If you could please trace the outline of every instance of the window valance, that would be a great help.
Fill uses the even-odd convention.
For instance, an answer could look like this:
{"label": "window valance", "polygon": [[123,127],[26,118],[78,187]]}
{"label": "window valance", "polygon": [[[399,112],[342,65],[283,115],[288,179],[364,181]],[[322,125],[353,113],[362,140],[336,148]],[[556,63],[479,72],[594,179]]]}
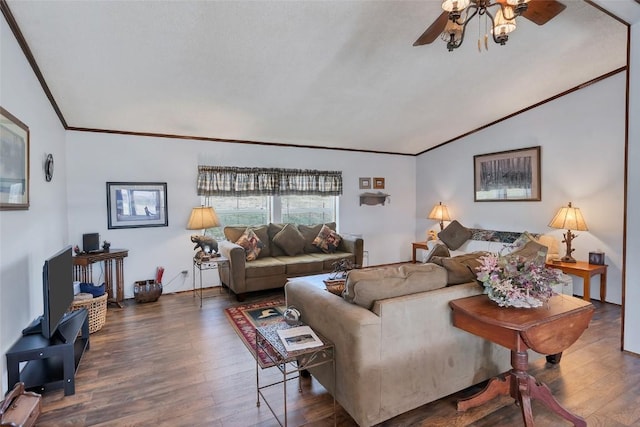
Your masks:
{"label": "window valance", "polygon": [[327,171],[292,169],[227,167],[221,166],[200,166],[198,168],[197,191],[198,196],[236,196],[275,195],[319,195],[329,196],[342,195],[342,171]]}

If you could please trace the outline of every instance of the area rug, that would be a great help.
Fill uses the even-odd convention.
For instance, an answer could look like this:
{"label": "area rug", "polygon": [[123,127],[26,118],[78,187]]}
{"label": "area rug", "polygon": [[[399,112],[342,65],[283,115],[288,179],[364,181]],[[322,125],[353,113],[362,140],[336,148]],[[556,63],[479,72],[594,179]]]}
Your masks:
{"label": "area rug", "polygon": [[[225,309],[225,313],[238,335],[254,357],[256,357],[255,328],[278,322],[284,322],[283,313],[286,309],[285,298],[279,297],[271,300],[240,305]],[[268,357],[263,351],[259,351],[257,359],[260,367],[264,368],[269,367],[274,365]]]}

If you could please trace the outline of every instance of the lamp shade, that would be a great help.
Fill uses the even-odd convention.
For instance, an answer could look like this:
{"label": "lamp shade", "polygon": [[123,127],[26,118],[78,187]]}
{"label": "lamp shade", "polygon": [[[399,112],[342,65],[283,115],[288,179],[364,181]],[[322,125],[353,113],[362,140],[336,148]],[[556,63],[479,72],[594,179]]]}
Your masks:
{"label": "lamp shade", "polygon": [[588,228],[579,208],[572,207],[571,201],[568,205],[569,206],[560,208],[560,209],[549,224],[549,227],[558,229],[562,229],[582,231],[588,231]]}
{"label": "lamp shade", "polygon": [[439,204],[435,205],[431,211],[428,216],[428,219],[431,219],[439,221],[449,221],[451,220],[448,212],[447,206],[442,204],[440,201]]}
{"label": "lamp shade", "polygon": [[201,230],[220,226],[220,222],[218,217],[213,207],[208,207],[202,206],[193,208],[187,225],[187,230]]}

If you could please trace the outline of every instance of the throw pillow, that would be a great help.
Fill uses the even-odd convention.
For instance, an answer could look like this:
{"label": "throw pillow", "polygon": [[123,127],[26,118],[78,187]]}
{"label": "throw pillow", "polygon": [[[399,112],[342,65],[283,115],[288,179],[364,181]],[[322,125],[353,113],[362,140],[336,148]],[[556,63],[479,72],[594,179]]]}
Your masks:
{"label": "throw pillow", "polygon": [[263,245],[258,257],[259,258],[270,257],[271,255],[270,244],[269,246],[268,225],[260,225],[262,226],[250,227],[254,232]]}
{"label": "throw pillow", "polygon": [[477,277],[477,272],[476,268],[480,266],[479,258],[487,254],[486,252],[475,252],[450,258],[446,257],[433,256],[431,262],[444,267],[447,271],[447,286],[455,285],[475,281]]}
{"label": "throw pillow", "polygon": [[270,248],[271,256],[273,257],[282,256],[286,254],[277,244],[273,244],[273,240],[276,234],[282,230],[285,224],[281,223],[269,223],[267,229],[268,227],[268,235],[270,244]]}
{"label": "throw pillow", "polygon": [[442,231],[438,233],[438,237],[446,244],[449,249],[454,250],[458,249],[461,245],[471,238],[472,234],[471,230],[470,230],[463,226],[456,220],[454,220]]}
{"label": "throw pillow", "polygon": [[544,264],[546,260],[547,251],[547,247],[539,243],[534,240],[531,240],[526,243],[520,248],[510,253],[509,255],[514,256],[520,256],[524,258],[528,261],[535,261],[533,262]]}
{"label": "throw pillow", "polygon": [[295,226],[294,224],[286,224],[273,238],[273,242],[283,250],[288,256],[292,256],[303,253],[305,241],[302,235]]}
{"label": "throw pillow", "polygon": [[225,238],[230,242],[236,242],[242,235],[246,230],[247,226],[242,225],[240,226],[226,226],[223,230]]}
{"label": "throw pillow", "polygon": [[[321,251],[313,242],[320,232],[323,226],[323,224],[319,224],[310,226],[300,224],[302,225],[298,225],[298,229],[305,239],[304,253],[316,253]],[[324,224],[334,231],[336,228],[336,222]]]}
{"label": "throw pillow", "polygon": [[246,257],[246,261],[251,261],[255,260],[258,256],[263,246],[263,244],[252,229],[249,228],[248,227],[242,235],[235,243],[239,245],[245,249]]}
{"label": "throw pillow", "polygon": [[327,226],[323,225],[319,233],[315,239],[314,238],[313,244],[325,253],[332,253],[336,252],[338,246],[341,240],[341,236]]}

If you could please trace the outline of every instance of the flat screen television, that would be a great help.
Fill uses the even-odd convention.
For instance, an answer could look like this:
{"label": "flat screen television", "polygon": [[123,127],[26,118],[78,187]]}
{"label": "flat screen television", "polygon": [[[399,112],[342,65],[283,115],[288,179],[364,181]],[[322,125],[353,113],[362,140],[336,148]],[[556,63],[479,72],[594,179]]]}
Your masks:
{"label": "flat screen television", "polygon": [[39,333],[47,339],[57,336],[64,341],[67,341],[62,334],[56,333],[61,322],[72,303],[74,298],[73,283],[73,262],[72,247],[68,246],[47,259],[44,263],[43,268],[43,315],[38,318],[28,327],[22,333],[26,335]]}

